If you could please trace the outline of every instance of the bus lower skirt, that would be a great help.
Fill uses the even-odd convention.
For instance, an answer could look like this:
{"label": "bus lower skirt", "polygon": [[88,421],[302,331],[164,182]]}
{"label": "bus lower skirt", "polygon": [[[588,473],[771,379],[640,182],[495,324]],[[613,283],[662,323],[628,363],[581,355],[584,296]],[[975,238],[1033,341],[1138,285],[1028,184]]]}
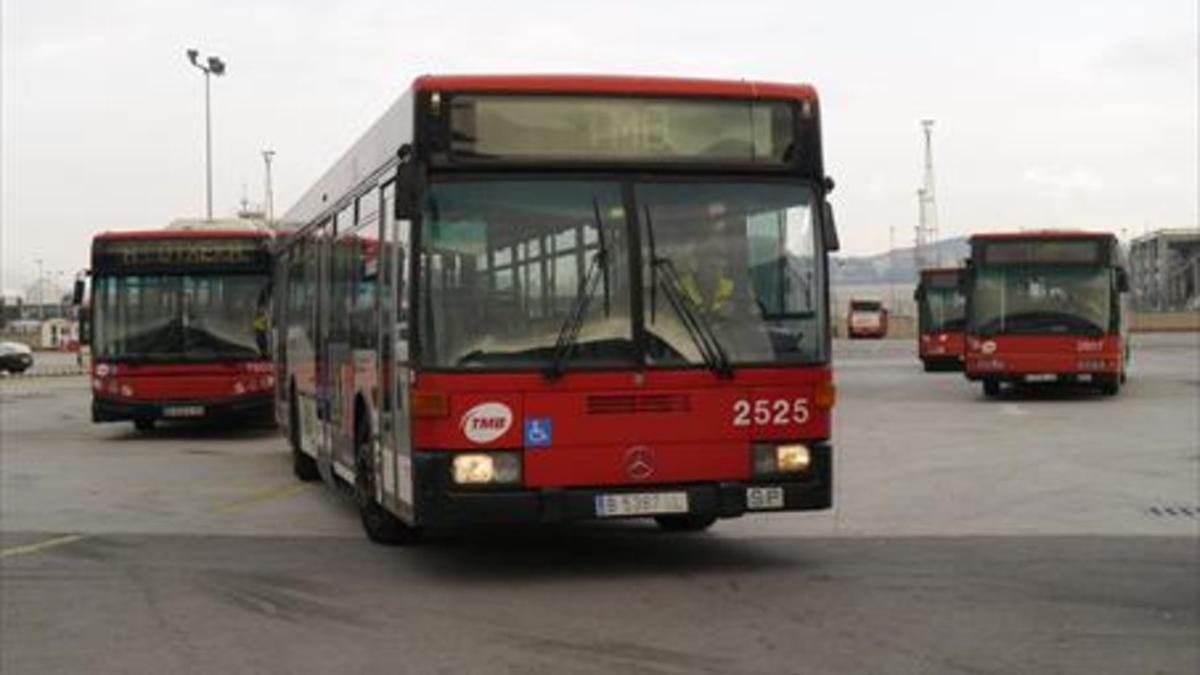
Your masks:
{"label": "bus lower skirt", "polygon": [[[499,490],[451,490],[449,483],[449,453],[419,452],[414,454],[415,473],[421,478],[416,507],[419,526],[427,527],[450,527],[489,524],[507,524],[566,523],[601,519],[597,512],[597,499],[603,495],[686,492],[689,515],[735,518],[748,513],[825,510],[832,507],[832,465],[829,445],[816,446],[814,470],[805,480],[749,482],[737,481],[707,483],[606,486],[602,487]],[[782,496],[781,501],[770,508],[751,511],[747,504],[747,491],[751,488],[767,488]]]}

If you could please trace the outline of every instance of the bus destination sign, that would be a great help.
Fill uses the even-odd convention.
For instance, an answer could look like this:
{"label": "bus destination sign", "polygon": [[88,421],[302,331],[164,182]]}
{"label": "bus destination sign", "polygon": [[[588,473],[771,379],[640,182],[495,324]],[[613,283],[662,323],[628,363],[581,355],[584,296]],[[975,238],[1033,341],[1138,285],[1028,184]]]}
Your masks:
{"label": "bus destination sign", "polygon": [[98,270],[111,268],[169,270],[173,269],[263,267],[269,263],[265,243],[257,239],[183,239],[177,240],[148,239],[97,242],[93,264]]}

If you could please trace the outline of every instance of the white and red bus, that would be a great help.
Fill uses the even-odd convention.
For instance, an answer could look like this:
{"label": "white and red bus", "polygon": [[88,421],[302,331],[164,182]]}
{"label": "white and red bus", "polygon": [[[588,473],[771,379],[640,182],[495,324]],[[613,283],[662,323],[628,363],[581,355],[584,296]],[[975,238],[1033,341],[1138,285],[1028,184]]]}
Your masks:
{"label": "white and red bus", "polygon": [[965,349],[964,331],[966,315],[966,300],[963,294],[963,268],[929,268],[920,270],[918,286],[914,293],[918,314],[918,354],[925,371],[962,371]]}
{"label": "white and red bus", "polygon": [[1128,281],[1117,237],[1108,233],[1060,231],[982,234],[971,237],[971,255],[966,272],[967,324],[965,373],[969,380],[982,382],[986,396],[998,395],[1004,383],[1017,385],[1085,383],[1115,396],[1126,377],[1129,349],[1126,297]]}
{"label": "white and red bus", "polygon": [[90,320],[94,422],[131,421],[139,430],[150,430],[158,419],[207,418],[236,418],[271,422],[274,380],[270,350],[271,236],[257,231],[183,230],[102,233],[92,243]]}
{"label": "white and red bus", "polygon": [[888,311],[880,300],[870,299],[850,299],[847,317],[847,336],[851,339],[867,338],[882,339],[886,337],[888,329]]}
{"label": "white and red bus", "polygon": [[542,523],[653,516],[665,530],[694,530],[747,513],[829,509],[832,502],[831,377],[827,254],[837,243],[822,160],[817,95],[806,85],[603,76],[422,76],[287,213],[278,263],[279,421],[288,432],[296,476],[351,488],[372,541],[410,543],[425,528],[487,523]]}

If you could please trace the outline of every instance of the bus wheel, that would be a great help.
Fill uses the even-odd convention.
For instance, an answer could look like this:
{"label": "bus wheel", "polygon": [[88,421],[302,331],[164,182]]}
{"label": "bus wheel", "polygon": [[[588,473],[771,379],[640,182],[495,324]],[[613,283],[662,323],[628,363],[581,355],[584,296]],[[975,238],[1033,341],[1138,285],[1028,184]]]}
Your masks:
{"label": "bus wheel", "polygon": [[705,530],[712,526],[718,518],[714,515],[687,514],[685,515],[672,515],[656,516],[655,520],[660,529],[667,532],[697,532]]}
{"label": "bus wheel", "polygon": [[292,456],[293,472],[296,478],[303,482],[311,482],[320,479],[320,474],[315,459],[302,451],[301,446],[298,411],[296,405],[296,398],[294,394],[290,397],[288,438]]}
{"label": "bus wheel", "polygon": [[1119,375],[1115,375],[1111,377],[1101,380],[1099,387],[1101,394],[1108,396],[1114,396],[1118,394],[1121,386],[1121,380]]}
{"label": "bus wheel", "polygon": [[985,396],[992,398],[999,396],[1001,388],[1001,384],[998,380],[992,379],[985,379],[983,382],[983,391]]}
{"label": "bus wheel", "polygon": [[373,455],[369,441],[365,437],[365,433],[356,433],[355,470],[354,492],[364,530],[371,541],[382,545],[412,545],[420,539],[420,530],[406,524],[376,501],[374,481]]}
{"label": "bus wheel", "polygon": [[151,418],[138,418],[133,420],[133,422],[135,429],[141,432],[147,432],[153,430],[155,424],[155,420]]}

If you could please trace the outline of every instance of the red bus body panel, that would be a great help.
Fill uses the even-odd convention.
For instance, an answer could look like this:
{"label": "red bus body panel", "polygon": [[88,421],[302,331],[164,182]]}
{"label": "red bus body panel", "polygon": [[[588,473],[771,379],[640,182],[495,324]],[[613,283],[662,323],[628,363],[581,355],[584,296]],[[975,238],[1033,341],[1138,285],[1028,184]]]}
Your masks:
{"label": "red bus body panel", "polygon": [[[679,483],[746,479],[751,478],[750,445],[752,441],[810,440],[827,439],[830,434],[830,409],[816,406],[816,388],[831,384],[831,370],[825,368],[740,370],[733,381],[719,379],[707,370],[588,373],[571,373],[552,383],[540,374],[421,374],[418,393],[440,392],[449,398],[449,414],[441,419],[414,419],[413,445],[420,450],[525,449],[525,485],[529,487],[566,487],[588,485],[636,485],[625,472],[625,456],[634,448],[649,448],[655,455],[655,473],[644,480],[649,483]],[[504,433],[486,444],[469,441],[464,430],[467,413],[476,406],[497,402],[511,409],[513,421]],[[787,401],[789,408],[797,398],[806,400],[807,418],[802,424],[783,414],[765,424],[734,425],[735,401]],[[552,443],[546,447],[525,447],[523,420],[552,419]]]}
{"label": "red bus body panel", "polygon": [[919,359],[924,360],[961,360],[965,353],[965,334],[961,331],[931,331],[920,334],[918,342]]}
{"label": "red bus body panel", "polygon": [[419,91],[455,91],[602,95],[695,96],[805,100],[817,100],[817,93],[811,85],[761,82],[714,80],[686,78],[592,75],[475,75],[421,76],[414,81],[413,89]]}
{"label": "red bus body panel", "polygon": [[[199,364],[141,364],[119,363],[115,367],[115,375],[111,374],[114,367],[98,364],[92,368],[93,387],[107,398],[134,403],[144,402],[165,403],[176,401],[185,401],[191,403],[220,403],[237,399],[273,393],[274,384],[273,366],[271,361],[261,360],[246,362],[219,362]],[[123,387],[127,387],[128,394],[122,394]],[[107,372],[104,377],[98,372]]]}
{"label": "red bus body panel", "polygon": [[967,376],[973,378],[1016,376],[1043,374],[1078,374],[1111,375],[1121,373],[1124,368],[1124,341],[1118,334],[1094,337],[1074,335],[1068,336],[1036,335],[1000,335],[986,338],[968,338],[965,367]]}

